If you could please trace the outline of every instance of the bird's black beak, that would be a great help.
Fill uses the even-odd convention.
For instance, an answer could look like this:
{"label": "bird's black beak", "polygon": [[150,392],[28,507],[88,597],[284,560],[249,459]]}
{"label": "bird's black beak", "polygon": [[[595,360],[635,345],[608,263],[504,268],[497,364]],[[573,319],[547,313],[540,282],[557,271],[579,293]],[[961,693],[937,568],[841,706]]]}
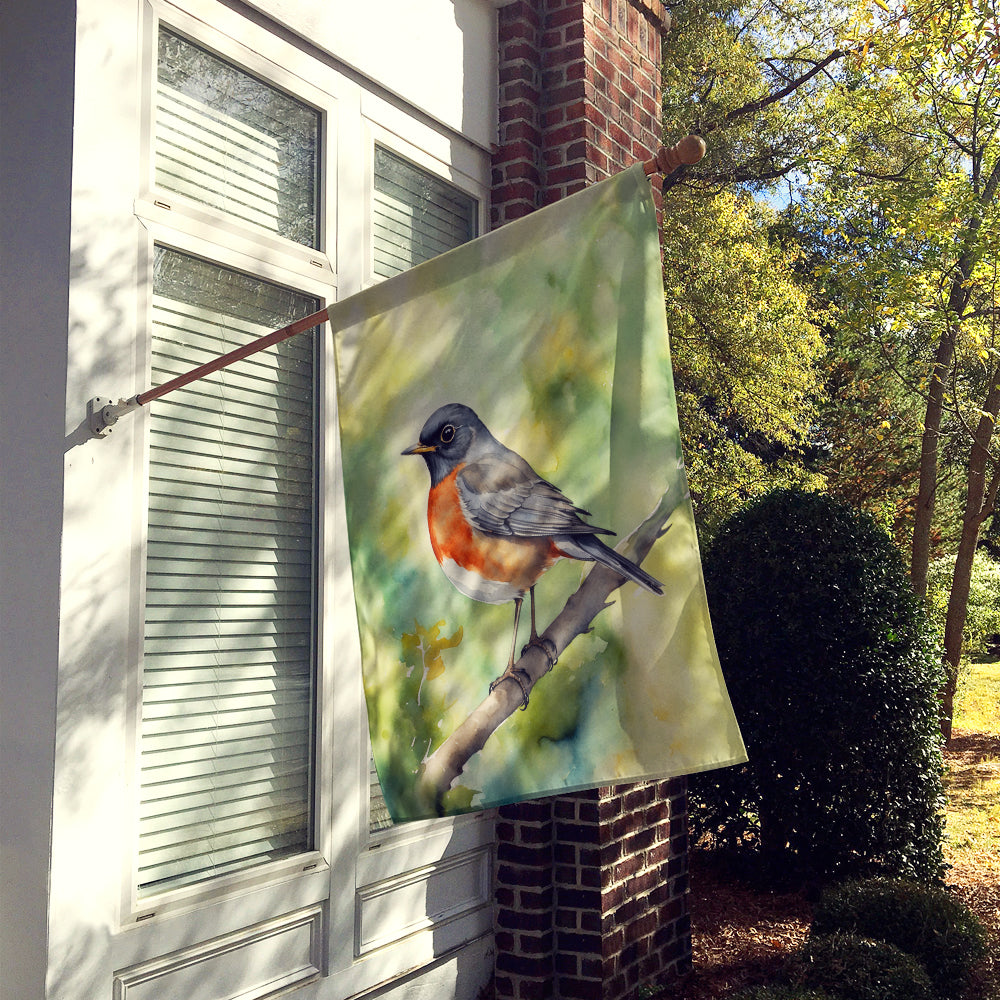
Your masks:
{"label": "bird's black beak", "polygon": [[417,443],[401,452],[402,455],[420,455],[436,451],[436,446],[432,445],[426,445],[421,443]]}

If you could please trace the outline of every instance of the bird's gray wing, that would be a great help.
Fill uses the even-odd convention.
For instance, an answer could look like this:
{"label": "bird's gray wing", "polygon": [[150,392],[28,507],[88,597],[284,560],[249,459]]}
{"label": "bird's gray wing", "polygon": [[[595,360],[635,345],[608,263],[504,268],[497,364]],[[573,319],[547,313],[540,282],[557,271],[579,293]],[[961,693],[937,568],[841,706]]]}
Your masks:
{"label": "bird's gray wing", "polygon": [[555,486],[539,477],[529,464],[509,450],[505,456],[491,456],[489,460],[471,463],[462,468],[456,478],[460,501],[467,518],[479,530],[493,535],[535,537],[557,534],[614,534],[610,531],[586,523],[581,516],[589,513],[576,506]]}

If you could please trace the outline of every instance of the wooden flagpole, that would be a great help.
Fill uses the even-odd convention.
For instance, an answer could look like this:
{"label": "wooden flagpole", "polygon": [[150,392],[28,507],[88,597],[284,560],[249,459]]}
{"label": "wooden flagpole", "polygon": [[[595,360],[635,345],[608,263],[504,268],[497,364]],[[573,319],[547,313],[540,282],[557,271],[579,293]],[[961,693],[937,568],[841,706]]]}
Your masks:
{"label": "wooden flagpole", "polygon": [[138,394],[134,397],[138,405],[143,405],[189,383],[228,366],[282,341],[313,328],[329,319],[329,310],[325,308],[298,320],[280,329],[265,335],[171,380],[161,385]]}
{"label": "wooden flagpole", "polygon": [[88,419],[92,433],[98,437],[105,437],[119,417],[192,382],[328,321],[330,311],[325,307],[284,327],[262,336],[174,378],[156,387],[151,388],[127,399],[120,399],[117,403],[96,396],[88,402]]}

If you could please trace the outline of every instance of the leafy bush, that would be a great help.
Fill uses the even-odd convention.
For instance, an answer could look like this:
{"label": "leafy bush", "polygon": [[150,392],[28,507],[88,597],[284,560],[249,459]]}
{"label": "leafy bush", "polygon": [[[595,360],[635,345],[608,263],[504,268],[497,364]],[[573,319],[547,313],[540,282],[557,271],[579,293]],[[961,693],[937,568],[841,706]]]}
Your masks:
{"label": "leafy bush", "polygon": [[[1000,564],[981,548],[976,553],[973,566],[966,620],[963,632],[963,655],[967,657],[982,655],[988,652],[990,637],[1000,633]],[[943,557],[933,561],[929,569],[927,596],[930,612],[934,621],[942,632],[946,615],[955,561],[954,557]]]}
{"label": "leafy bush", "polygon": [[823,990],[815,989],[807,989],[785,985],[770,985],[749,988],[736,994],[733,1000],[840,1000]]}
{"label": "leafy bush", "polygon": [[793,975],[802,987],[824,989],[841,1000],[933,1000],[934,994],[929,976],[918,960],[890,944],[847,934],[837,934],[811,938],[798,958]]}
{"label": "leafy bush", "polygon": [[812,933],[816,935],[848,932],[890,943],[916,958],[923,964],[939,994],[948,997],[960,996],[972,969],[987,953],[986,936],[981,923],[964,905],[942,888],[922,886],[902,879],[873,879],[829,888],[823,894],[815,909]]}
{"label": "leafy bush", "polygon": [[691,779],[694,833],[712,833],[722,846],[752,849],[757,862],[775,862],[774,870],[812,876],[879,873],[932,880],[942,875],[943,794],[937,694],[944,675],[923,606],[912,591],[900,558],[887,535],[869,517],[830,497],[781,489],[741,511],[722,528],[705,556],[705,574],[719,654],[749,754],[749,763]]}

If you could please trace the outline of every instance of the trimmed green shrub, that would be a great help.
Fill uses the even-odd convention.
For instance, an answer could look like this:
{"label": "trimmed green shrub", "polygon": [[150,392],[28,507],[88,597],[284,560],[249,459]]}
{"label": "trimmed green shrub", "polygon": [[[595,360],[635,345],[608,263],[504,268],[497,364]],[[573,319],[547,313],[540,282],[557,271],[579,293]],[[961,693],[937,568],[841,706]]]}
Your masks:
{"label": "trimmed green shrub", "polygon": [[828,496],[779,489],[736,514],[720,531],[705,556],[705,575],[715,634],[728,687],[748,750],[749,763],[691,778],[693,832],[711,833],[722,846],[750,849],[756,867],[811,877],[888,874],[930,881],[943,874],[943,789],[937,694],[943,679],[939,654],[921,601],[914,594],[900,558],[889,537],[867,516]]}
{"label": "trimmed green shrub", "polygon": [[928,974],[918,960],[890,944],[847,934],[836,934],[810,938],[799,957],[793,975],[803,987],[824,989],[841,1000],[933,1000],[934,992]]}
{"label": "trimmed green shrub", "polygon": [[815,909],[812,933],[816,935],[848,932],[890,943],[916,958],[923,964],[939,994],[945,997],[960,997],[973,967],[988,954],[986,934],[979,920],[959,901],[942,888],[922,886],[902,879],[873,879],[827,888]]}
{"label": "trimmed green shrub", "polygon": [[838,1000],[840,999],[822,990],[816,989],[807,989],[786,985],[756,986],[740,992],[734,996],[732,1000]]}

